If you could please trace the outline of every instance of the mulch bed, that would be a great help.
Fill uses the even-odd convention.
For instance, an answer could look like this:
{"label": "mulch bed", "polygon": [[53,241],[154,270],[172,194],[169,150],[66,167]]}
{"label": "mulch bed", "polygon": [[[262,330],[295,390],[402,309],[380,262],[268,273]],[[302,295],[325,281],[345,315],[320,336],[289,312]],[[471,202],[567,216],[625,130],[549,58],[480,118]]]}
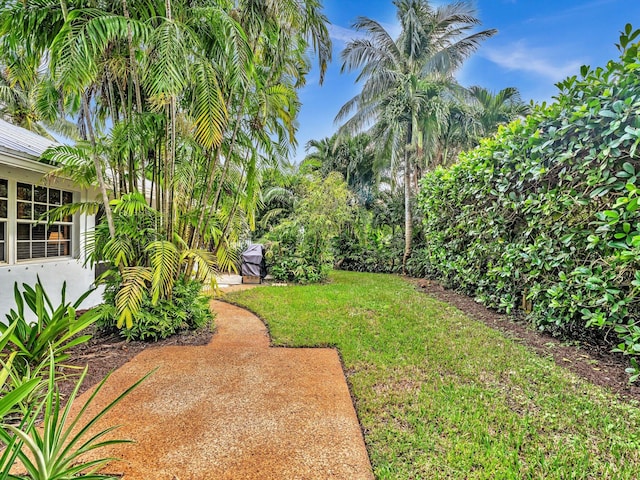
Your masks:
{"label": "mulch bed", "polygon": [[555,362],[590,382],[607,388],[624,399],[632,399],[640,401],[640,386],[630,385],[625,370],[629,365],[628,359],[621,355],[611,353],[607,347],[583,343],[576,345],[574,341],[570,344],[548,334],[534,329],[530,324],[506,315],[500,314],[483,306],[468,296],[443,288],[437,281],[409,279],[421,291],[462,311],[468,316],[502,332],[507,336],[528,347],[543,356],[552,356]]}
{"label": "mulch bed", "polygon": [[[110,372],[117,369],[139,353],[146,349],[167,346],[199,346],[206,345],[210,342],[214,332],[209,328],[205,328],[195,331],[182,332],[165,339],[154,342],[136,341],[127,341],[115,333],[106,333],[91,327],[89,333],[93,334],[89,341],[70,350],[70,359],[63,363],[67,365],[81,367],[88,366],[87,374],[79,392],[81,393],[98,383]],[[71,379],[61,382],[60,390],[63,395],[68,395],[73,389],[75,380]]]}

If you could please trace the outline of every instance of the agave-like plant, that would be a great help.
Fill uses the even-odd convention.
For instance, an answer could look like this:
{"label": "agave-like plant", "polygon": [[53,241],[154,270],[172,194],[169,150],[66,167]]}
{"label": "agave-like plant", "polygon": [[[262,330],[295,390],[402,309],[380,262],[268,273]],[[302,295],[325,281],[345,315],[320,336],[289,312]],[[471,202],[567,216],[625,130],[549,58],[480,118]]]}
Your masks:
{"label": "agave-like plant", "polygon": [[[8,445],[0,459],[0,479],[61,480],[69,480],[78,478],[116,480],[114,476],[97,473],[105,464],[116,459],[111,457],[105,457],[85,460],[81,457],[90,452],[111,445],[130,443],[130,440],[104,438],[118,426],[111,426],[94,432],[92,427],[153,372],[150,372],[125,390],[84,424],[81,424],[88,409],[99,393],[107,380],[108,376],[101,381],[75,416],[71,415],[73,405],[87,372],[86,367],[64,406],[61,400],[61,395],[55,383],[55,360],[51,354],[47,394],[38,408],[34,410],[18,425],[4,424],[0,425],[0,440]],[[42,423],[36,426],[34,420],[42,415]],[[27,474],[10,473],[16,471],[23,467]]]}
{"label": "agave-like plant", "polygon": [[[2,392],[0,399],[0,420],[4,418],[7,414],[12,413],[23,400],[28,397],[41,381],[40,379],[32,379],[9,391],[5,386],[6,381],[11,375],[13,365],[17,352],[12,352],[7,359],[2,361],[2,368],[0,371],[0,392]],[[0,335],[0,353],[4,349],[8,342],[11,335],[16,327],[15,321]],[[3,464],[0,461],[0,466]]]}

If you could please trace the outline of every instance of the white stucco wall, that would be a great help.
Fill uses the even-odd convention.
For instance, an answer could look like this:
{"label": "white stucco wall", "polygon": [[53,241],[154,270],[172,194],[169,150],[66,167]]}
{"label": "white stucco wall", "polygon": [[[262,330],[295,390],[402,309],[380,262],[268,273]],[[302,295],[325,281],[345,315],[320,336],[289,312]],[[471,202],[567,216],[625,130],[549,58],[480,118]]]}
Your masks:
{"label": "white stucco wall", "polygon": [[[14,294],[14,285],[17,281],[20,287],[23,282],[33,286],[39,276],[47,293],[55,307],[58,306],[61,299],[61,290],[63,282],[67,282],[66,301],[73,303],[78,297],[92,286],[94,279],[94,269],[83,266],[85,255],[85,234],[94,228],[94,217],[76,214],[74,220],[72,255],[68,257],[22,261],[17,261],[10,251],[8,263],[0,263],[0,321],[6,323],[6,314],[15,307]],[[42,184],[44,176],[52,167],[20,158],[12,157],[4,152],[0,152],[0,178],[35,184]],[[74,201],[94,200],[98,192],[80,188],[69,181],[61,180],[54,180],[50,187],[66,189],[74,192]],[[86,308],[102,303],[102,288],[85,300],[80,308]],[[7,241],[10,249],[14,247],[15,232],[9,227]],[[13,205],[9,204],[9,216],[15,215]]]}
{"label": "white stucco wall", "polygon": [[[81,263],[75,259],[60,259],[46,262],[5,266],[0,266],[0,321],[6,322],[6,315],[13,307],[15,310],[14,291],[14,283],[18,282],[21,289],[23,282],[33,286],[38,276],[43,284],[45,291],[50,298],[54,306],[58,306],[61,299],[61,289],[64,281],[67,281],[66,301],[72,303],[92,286],[94,278],[93,269],[83,268]],[[82,309],[102,303],[101,290],[92,293],[82,304]]]}

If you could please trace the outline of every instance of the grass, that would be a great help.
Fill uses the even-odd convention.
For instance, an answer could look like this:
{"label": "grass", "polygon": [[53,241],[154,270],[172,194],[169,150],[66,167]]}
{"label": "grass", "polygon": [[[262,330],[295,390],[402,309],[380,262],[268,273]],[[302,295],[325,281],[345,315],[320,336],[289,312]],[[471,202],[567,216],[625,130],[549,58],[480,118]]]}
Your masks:
{"label": "grass", "polygon": [[312,286],[267,287],[229,294],[230,300],[249,308],[267,322],[274,344],[284,346],[336,346],[341,353],[376,478],[383,479],[636,479],[640,471],[640,412],[636,404],[622,402],[601,388],[593,386],[483,324],[468,318],[456,309],[416,291],[413,286],[397,276],[334,272],[328,284]]}

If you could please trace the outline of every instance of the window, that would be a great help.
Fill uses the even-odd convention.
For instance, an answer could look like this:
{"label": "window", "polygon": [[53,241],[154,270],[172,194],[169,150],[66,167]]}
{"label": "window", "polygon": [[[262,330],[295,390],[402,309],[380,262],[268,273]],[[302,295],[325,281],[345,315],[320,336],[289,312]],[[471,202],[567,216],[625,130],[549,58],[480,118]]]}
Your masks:
{"label": "window", "polygon": [[7,261],[7,251],[6,247],[7,231],[8,203],[8,181],[5,179],[0,179],[0,263],[3,263]]}
{"label": "window", "polygon": [[72,225],[72,216],[67,216],[49,225],[42,218],[48,211],[61,205],[73,203],[73,196],[72,192],[18,182],[16,192],[17,243],[16,254],[16,259],[20,260],[66,256],[71,254]]}

